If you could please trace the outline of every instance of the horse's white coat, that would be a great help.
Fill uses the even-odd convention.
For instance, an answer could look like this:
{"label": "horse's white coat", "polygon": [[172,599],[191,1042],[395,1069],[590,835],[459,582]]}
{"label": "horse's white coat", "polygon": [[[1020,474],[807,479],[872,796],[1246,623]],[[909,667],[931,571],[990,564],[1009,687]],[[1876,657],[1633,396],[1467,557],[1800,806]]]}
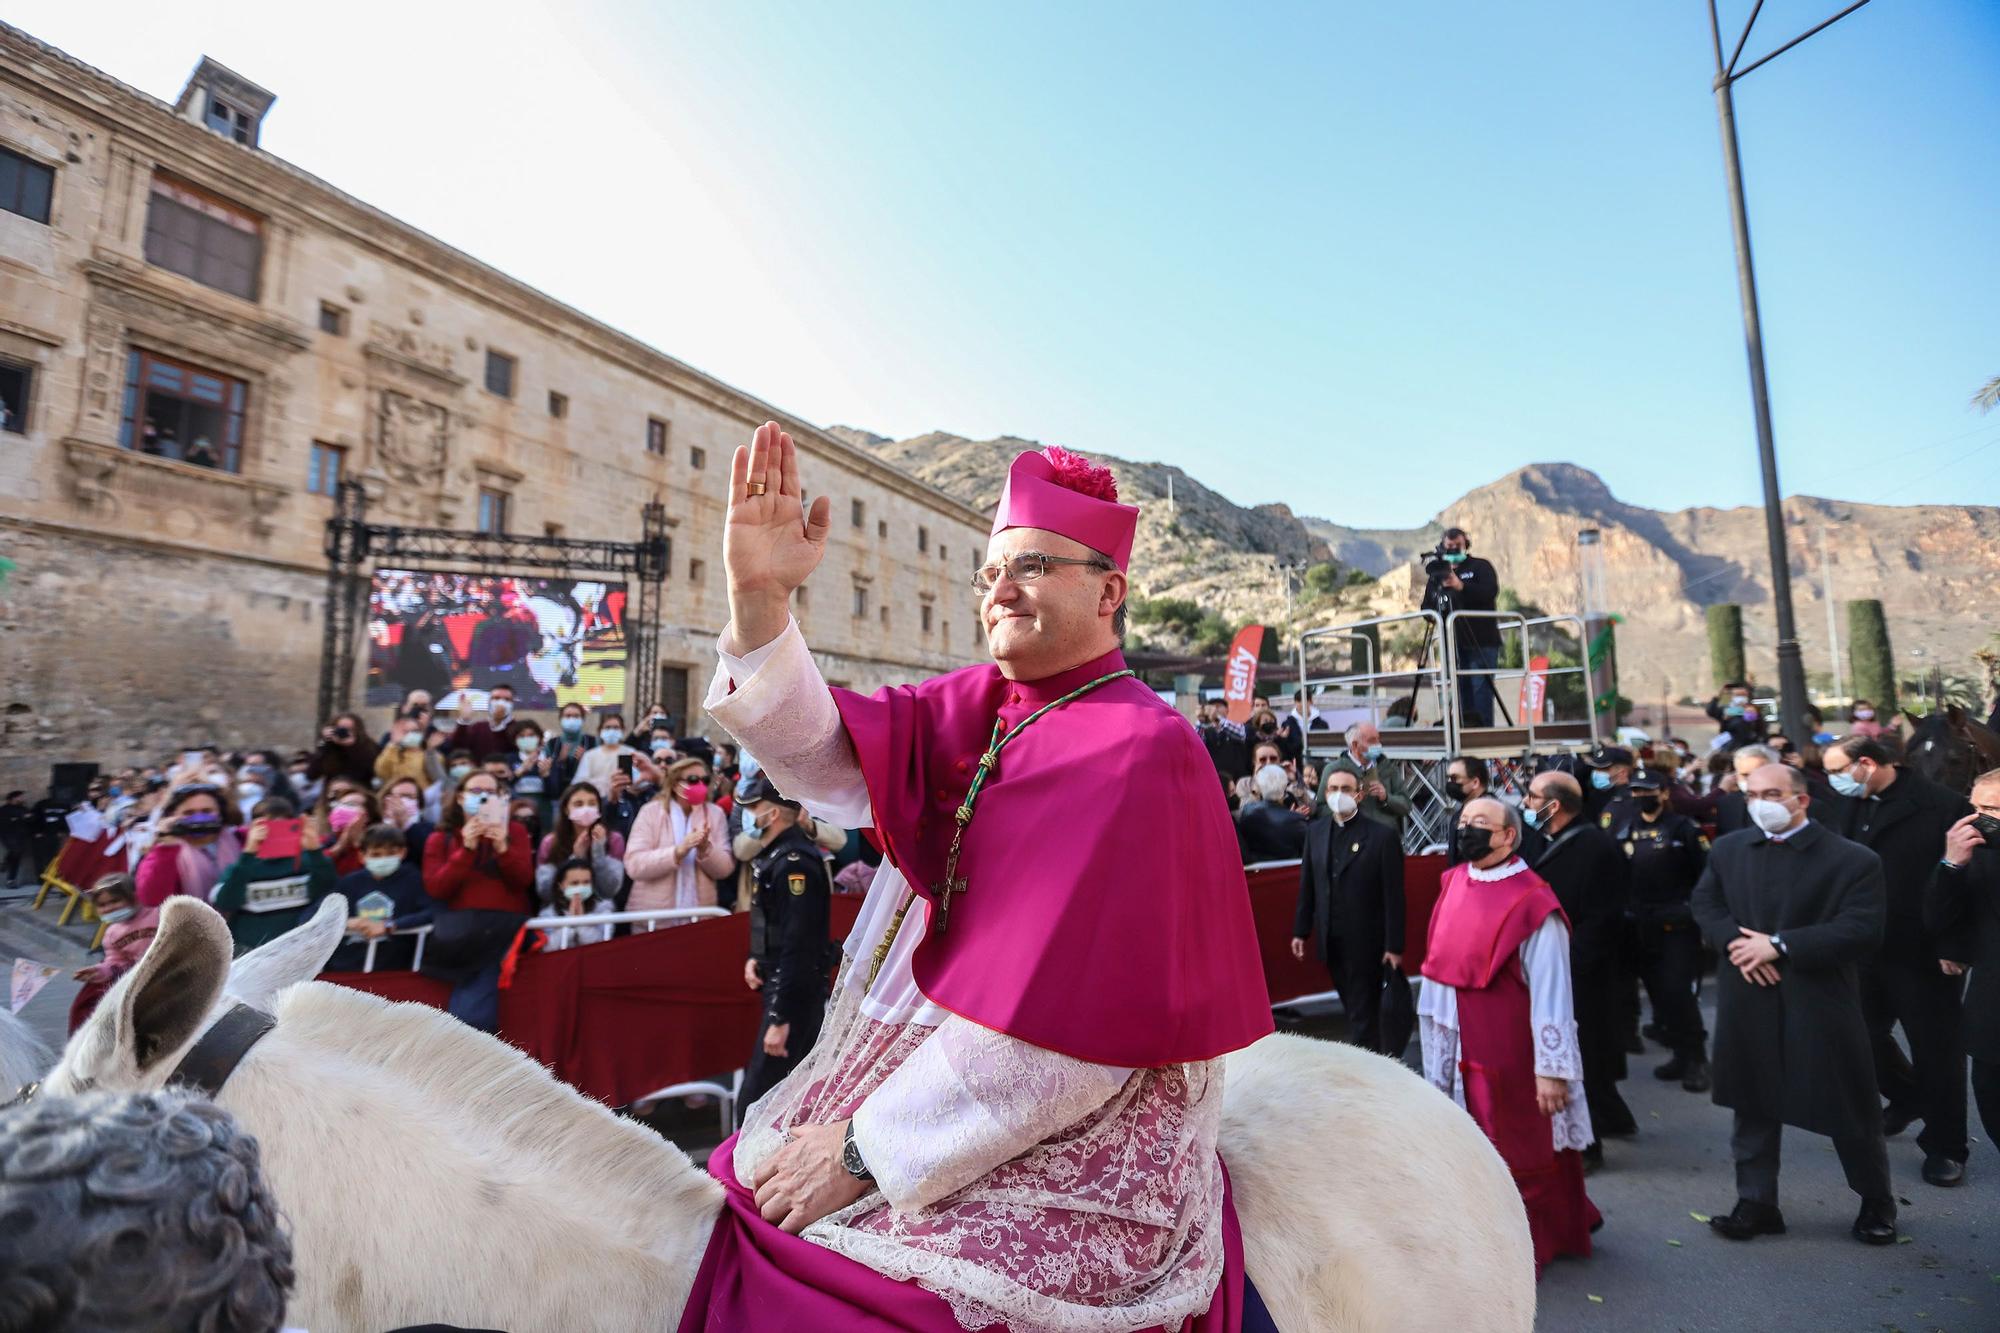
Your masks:
{"label": "horse's white coat", "polygon": [[[428,1321],[520,1331],[674,1329],[720,1205],[721,1188],[677,1149],[559,1083],[520,1053],[437,1012],[322,984],[304,984],[337,940],[346,905],[330,899],[311,923],[237,962],[227,990],[276,1014],[277,1026],[246,1058],[219,1098],[260,1141],[268,1180],[293,1226],[299,1281],[287,1322],[323,1333],[375,1330]],[[1527,1333],[1534,1321],[1533,1265],[1524,1211],[1504,1166],[1465,1113],[1396,1063],[1349,1047],[1275,1036],[1229,1058],[1221,1148],[1231,1171],[1251,1275],[1286,1333],[1414,1328]],[[49,1088],[158,1086],[188,1043],[171,1008],[134,991],[167,983],[189,986],[218,1010],[229,935],[206,905],[174,899],[145,962],[117,984],[50,1076]]]}
{"label": "horse's white coat", "polygon": [[38,1080],[53,1062],[53,1054],[24,1021],[10,1011],[0,1010],[0,1103],[12,1098],[19,1089]]}

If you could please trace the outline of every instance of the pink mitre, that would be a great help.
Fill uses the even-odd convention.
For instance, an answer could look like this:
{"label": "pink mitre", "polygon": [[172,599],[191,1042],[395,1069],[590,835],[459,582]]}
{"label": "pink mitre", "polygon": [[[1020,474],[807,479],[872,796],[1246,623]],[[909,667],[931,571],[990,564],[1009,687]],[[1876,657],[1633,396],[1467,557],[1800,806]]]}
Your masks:
{"label": "pink mitre", "polygon": [[1011,528],[1027,527],[1052,531],[1106,554],[1121,571],[1128,569],[1139,511],[1137,507],[1118,503],[1116,479],[1108,468],[1053,445],[1039,451],[1023,452],[1013,460],[997,509],[992,536]]}

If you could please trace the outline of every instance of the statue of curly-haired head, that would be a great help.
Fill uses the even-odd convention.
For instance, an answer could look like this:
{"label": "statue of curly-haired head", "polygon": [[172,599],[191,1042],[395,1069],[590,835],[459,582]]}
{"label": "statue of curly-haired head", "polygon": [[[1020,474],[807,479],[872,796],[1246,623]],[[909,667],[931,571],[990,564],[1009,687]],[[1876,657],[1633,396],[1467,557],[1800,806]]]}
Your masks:
{"label": "statue of curly-haired head", "polygon": [[0,1113],[0,1330],[200,1330],[266,1332],[280,1328],[294,1274],[290,1239],[260,1173],[258,1145],[223,1108],[177,1091],[39,1098]]}

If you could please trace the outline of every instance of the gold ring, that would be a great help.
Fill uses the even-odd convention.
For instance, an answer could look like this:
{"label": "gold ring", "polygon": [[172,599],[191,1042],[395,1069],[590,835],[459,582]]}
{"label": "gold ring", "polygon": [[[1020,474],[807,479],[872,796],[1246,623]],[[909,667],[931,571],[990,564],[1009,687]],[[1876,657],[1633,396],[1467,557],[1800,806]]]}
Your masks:
{"label": "gold ring", "polygon": [[764,481],[751,481],[746,484],[747,493],[752,496],[759,496],[764,494],[768,488]]}

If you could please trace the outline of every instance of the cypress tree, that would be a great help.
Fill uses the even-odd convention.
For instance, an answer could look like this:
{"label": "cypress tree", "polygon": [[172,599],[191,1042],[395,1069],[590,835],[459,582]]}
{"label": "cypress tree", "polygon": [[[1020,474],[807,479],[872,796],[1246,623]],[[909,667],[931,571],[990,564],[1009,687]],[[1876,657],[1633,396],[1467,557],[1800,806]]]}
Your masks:
{"label": "cypress tree", "polygon": [[1713,688],[1719,694],[1727,682],[1747,680],[1741,605],[1733,603],[1712,604],[1705,609]]}
{"label": "cypress tree", "polygon": [[1886,717],[1896,709],[1896,681],[1890,639],[1881,601],[1873,599],[1860,599],[1847,602],[1850,669],[1853,697],[1870,699],[1878,711],[1878,717]]}

